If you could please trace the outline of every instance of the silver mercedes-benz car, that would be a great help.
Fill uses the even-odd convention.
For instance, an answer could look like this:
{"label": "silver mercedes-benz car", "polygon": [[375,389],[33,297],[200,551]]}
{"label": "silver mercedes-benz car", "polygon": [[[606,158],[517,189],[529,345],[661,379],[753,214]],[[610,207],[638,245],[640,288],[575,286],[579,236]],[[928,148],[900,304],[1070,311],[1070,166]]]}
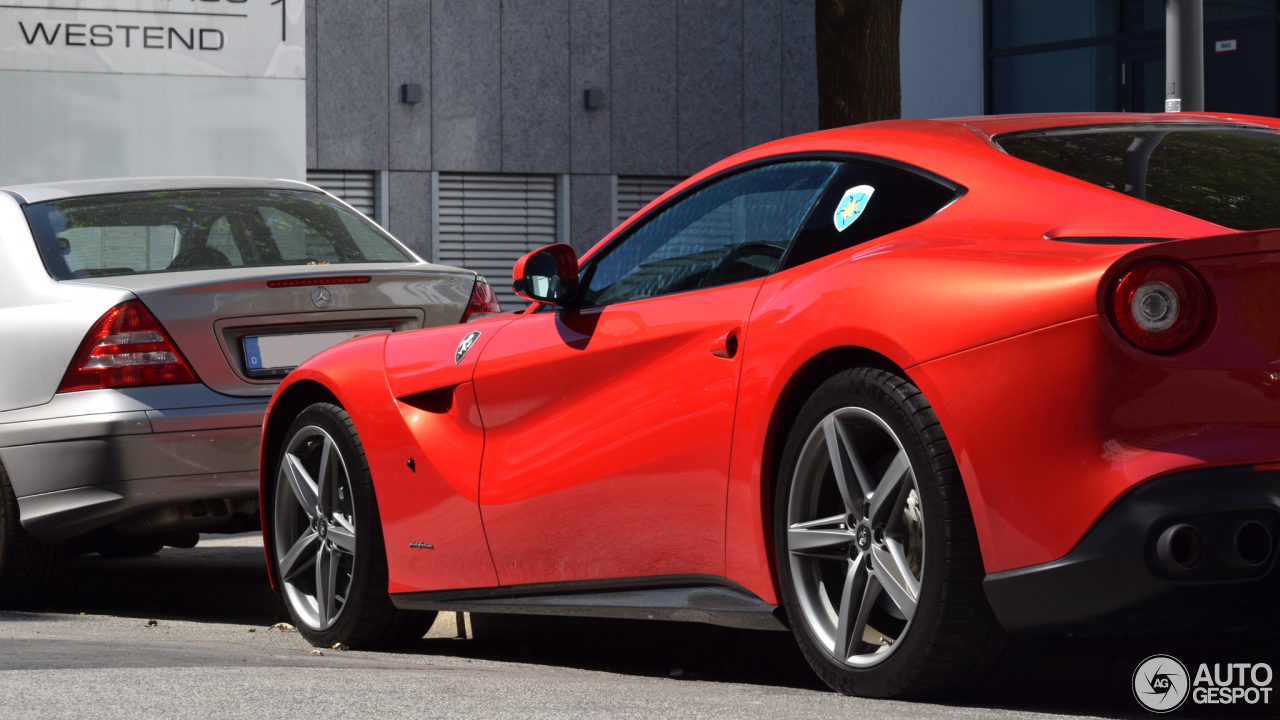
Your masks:
{"label": "silver mercedes-benz car", "polygon": [[256,522],[259,427],[273,388],[289,370],[320,350],[359,335],[455,323],[500,309],[491,288],[475,272],[427,263],[339,199],[305,183],[231,178],[158,178],[83,181],[0,189],[0,607],[30,603],[41,596],[63,551],[148,554],[166,545],[194,546],[199,528],[249,526]]}

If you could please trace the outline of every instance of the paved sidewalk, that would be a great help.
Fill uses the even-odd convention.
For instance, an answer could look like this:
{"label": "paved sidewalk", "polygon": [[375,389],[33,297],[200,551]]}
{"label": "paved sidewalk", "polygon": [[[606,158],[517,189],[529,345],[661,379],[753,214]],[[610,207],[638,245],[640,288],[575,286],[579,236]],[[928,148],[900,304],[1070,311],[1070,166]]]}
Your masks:
{"label": "paved sidewalk", "polygon": [[[321,650],[317,655],[298,633],[268,629],[286,616],[280,597],[267,588],[261,543],[257,535],[207,536],[192,550],[167,549],[152,557],[128,559],[80,558],[69,560],[47,612],[0,614],[0,715],[4,718],[297,718],[301,717],[418,718],[873,718],[1144,717],[1129,693],[1128,680],[1149,644],[1066,640],[1040,648],[1003,688],[974,704],[932,705],[848,698],[828,691],[807,667],[788,634],[739,631],[692,624],[510,616],[472,616],[468,639],[457,639],[455,616],[443,613],[426,638],[410,651],[398,653]],[[1187,706],[1177,717],[1221,717]],[[1245,649],[1275,648],[1265,636]]]}
{"label": "paved sidewalk", "polygon": [[826,691],[737,683],[688,681],[450,655],[448,647],[475,641],[451,640],[453,616],[441,619],[419,653],[400,654],[326,650],[318,656],[297,634],[238,624],[163,620],[150,627],[145,620],[104,616],[0,613],[0,704],[7,718],[93,717],[98,718],[324,717],[537,718],[601,717],[606,718],[704,717],[709,718],[985,718],[1030,717],[1028,713],[1000,710],[960,708],[846,698]]}

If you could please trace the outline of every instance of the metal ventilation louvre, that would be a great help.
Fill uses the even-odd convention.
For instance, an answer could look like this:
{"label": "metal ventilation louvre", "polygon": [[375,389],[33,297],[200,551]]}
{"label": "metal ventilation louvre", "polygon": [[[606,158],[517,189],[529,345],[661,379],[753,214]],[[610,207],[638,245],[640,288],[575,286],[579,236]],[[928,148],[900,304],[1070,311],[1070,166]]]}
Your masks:
{"label": "metal ventilation louvre", "polygon": [[511,276],[515,261],[528,252],[556,241],[556,185],[555,176],[440,172],[438,185],[439,245],[439,261],[444,264],[458,266],[476,271],[488,279],[506,311],[527,305],[511,292]]}
{"label": "metal ventilation louvre", "polygon": [[684,180],[685,178],[656,176],[621,176],[617,177],[617,213],[616,222],[621,223],[627,220],[636,212]]}
{"label": "metal ventilation louvre", "polygon": [[307,182],[323,189],[346,202],[372,220],[377,221],[376,212],[375,171],[339,171],[307,170]]}

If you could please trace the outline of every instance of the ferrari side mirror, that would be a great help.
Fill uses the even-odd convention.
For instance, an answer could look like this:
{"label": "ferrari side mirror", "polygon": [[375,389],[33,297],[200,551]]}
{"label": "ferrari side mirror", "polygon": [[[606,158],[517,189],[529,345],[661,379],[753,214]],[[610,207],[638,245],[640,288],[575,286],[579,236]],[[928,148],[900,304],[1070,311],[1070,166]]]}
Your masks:
{"label": "ferrari side mirror", "polygon": [[579,282],[578,261],[575,251],[567,244],[557,243],[532,251],[518,260],[513,269],[513,290],[519,297],[535,302],[563,305],[571,304],[577,296]]}

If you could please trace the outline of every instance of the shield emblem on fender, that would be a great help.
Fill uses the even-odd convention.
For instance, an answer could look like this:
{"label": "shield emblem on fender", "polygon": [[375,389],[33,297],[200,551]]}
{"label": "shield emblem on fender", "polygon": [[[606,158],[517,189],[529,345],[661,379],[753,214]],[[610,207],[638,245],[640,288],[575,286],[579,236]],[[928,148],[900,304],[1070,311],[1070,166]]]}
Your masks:
{"label": "shield emblem on fender", "polygon": [[473,331],[465,336],[459,344],[455,353],[455,364],[459,364],[481,334],[479,331]]}
{"label": "shield emblem on fender", "polygon": [[834,223],[838,232],[842,232],[852,224],[862,214],[875,190],[873,186],[861,185],[847,190],[837,207],[834,214]]}

